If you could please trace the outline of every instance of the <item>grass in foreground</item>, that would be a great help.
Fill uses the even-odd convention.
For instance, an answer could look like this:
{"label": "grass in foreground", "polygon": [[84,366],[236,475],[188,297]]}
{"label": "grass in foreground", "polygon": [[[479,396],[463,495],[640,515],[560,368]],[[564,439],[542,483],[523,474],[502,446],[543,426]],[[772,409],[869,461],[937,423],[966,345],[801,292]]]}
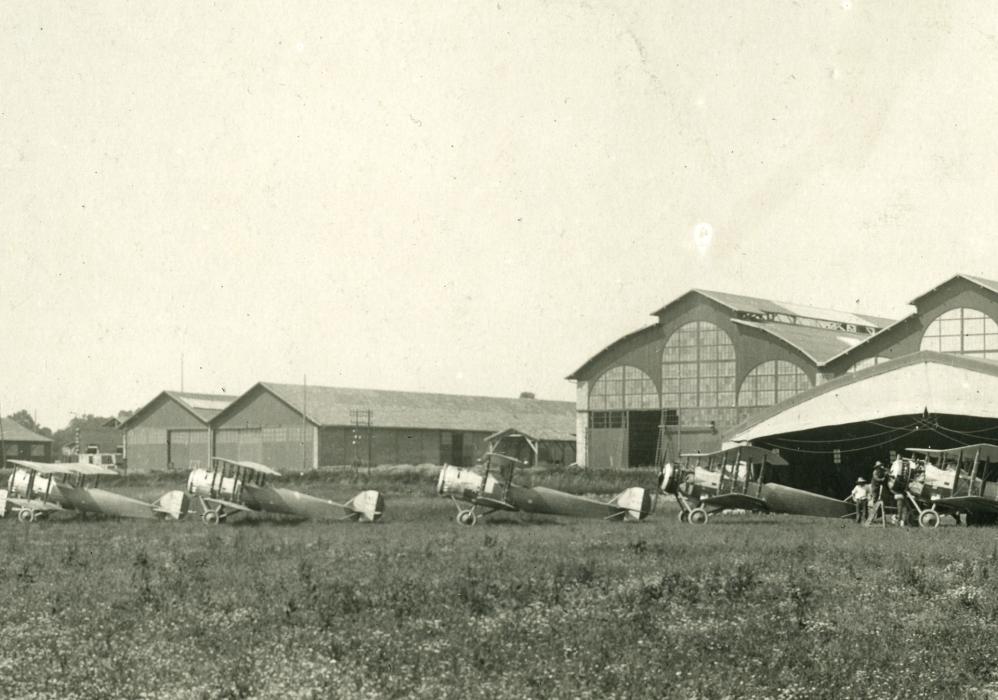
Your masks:
{"label": "grass in foreground", "polygon": [[[4,519],[0,585],[5,608],[0,623],[0,670],[4,697],[102,698],[343,697],[380,698],[899,697],[986,697],[998,687],[998,651],[992,637],[998,617],[998,550],[994,530],[943,527],[936,531],[863,529],[844,522],[773,516],[718,516],[704,527],[682,526],[668,508],[639,525],[502,515],[469,529],[453,523],[454,507],[441,499],[398,497],[389,500],[386,521],[375,525],[248,520],[209,529],[198,522],[52,521],[26,526]],[[330,489],[329,496],[342,497],[353,487]]]}

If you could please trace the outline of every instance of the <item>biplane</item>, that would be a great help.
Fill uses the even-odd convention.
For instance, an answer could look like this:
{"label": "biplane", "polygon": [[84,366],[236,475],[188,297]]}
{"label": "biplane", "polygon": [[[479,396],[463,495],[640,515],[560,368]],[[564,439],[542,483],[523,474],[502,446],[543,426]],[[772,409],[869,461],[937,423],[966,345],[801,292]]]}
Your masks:
{"label": "biplane", "polygon": [[953,515],[959,522],[960,515],[965,515],[967,525],[982,525],[998,523],[998,445],[982,443],[949,449],[912,448],[905,449],[914,457],[903,459],[902,477],[907,480],[906,495],[918,514],[918,524],[923,527],[938,527],[941,514]]}
{"label": "biplane", "polygon": [[202,521],[207,524],[218,524],[235,513],[262,512],[289,515],[311,519],[344,519],[362,522],[375,522],[382,517],[385,507],[383,495],[375,490],[362,491],[344,504],[268,485],[268,478],[281,476],[277,471],[265,465],[249,461],[238,461],[214,457],[209,468],[194,467],[189,474],[187,490],[200,506]]}
{"label": "biplane", "polygon": [[659,489],[661,493],[675,496],[680,509],[678,516],[681,522],[700,525],[707,523],[710,515],[727,510],[740,510],[808,515],[837,518],[850,516],[854,511],[849,504],[817,494],[777,484],[767,480],[772,476],[770,467],[789,465],[780,455],[759,447],[744,445],[709,453],[681,454],[682,464],[677,467],[669,463],[663,465],[659,477]]}
{"label": "biplane", "polygon": [[[485,456],[484,475],[471,469],[444,464],[439,474],[437,485],[438,494],[451,499],[458,508],[457,522],[464,525],[474,525],[479,519],[498,511],[516,511],[567,516],[600,518],[611,520],[639,521],[647,517],[653,510],[652,496],[645,488],[630,487],[606,502],[543,487],[522,487],[511,482],[517,465],[526,465],[521,461],[504,454],[488,452]],[[496,479],[493,461],[499,461],[498,470],[500,478]],[[481,514],[475,512],[478,507],[486,509]],[[461,502],[469,503],[470,507],[462,507]]]}
{"label": "biplane", "polygon": [[187,511],[187,495],[182,491],[171,491],[151,503],[128,497],[99,488],[100,477],[117,475],[115,471],[99,465],[84,463],[43,463],[24,460],[8,460],[14,467],[6,489],[0,490],[0,518],[9,511],[17,512],[19,521],[31,522],[54,511],[68,510],[83,513],[94,513],[119,517],[152,519],[159,517],[178,519]]}

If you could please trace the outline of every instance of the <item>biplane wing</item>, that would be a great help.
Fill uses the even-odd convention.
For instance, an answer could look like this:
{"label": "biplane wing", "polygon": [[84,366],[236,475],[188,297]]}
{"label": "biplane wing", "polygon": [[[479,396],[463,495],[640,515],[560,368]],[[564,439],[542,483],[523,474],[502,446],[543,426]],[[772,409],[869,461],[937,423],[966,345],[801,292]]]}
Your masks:
{"label": "biplane wing", "polygon": [[474,499],[475,505],[483,506],[495,510],[499,510],[514,511],[519,510],[517,507],[505,501],[488,497],[489,496],[479,496]]}
{"label": "biplane wing", "polygon": [[700,502],[702,507],[721,510],[738,509],[747,510],[764,511],[768,512],[771,509],[763,499],[740,493],[728,493],[714,496],[709,496],[701,498]]}
{"label": "biplane wing", "polygon": [[949,497],[934,499],[930,502],[944,508],[965,512],[974,512],[981,513],[998,514],[998,501],[983,497],[977,496],[962,496],[958,497]]}
{"label": "biplane wing", "polygon": [[254,509],[242,504],[227,500],[209,497],[200,497],[200,500],[207,504],[220,508],[243,512],[256,512]]}
{"label": "biplane wing", "polygon": [[266,465],[252,461],[242,460],[232,460],[215,456],[214,460],[218,462],[235,466],[259,473],[271,476],[281,476],[280,473]]}
{"label": "biplane wing", "polygon": [[87,476],[112,476],[118,473],[99,465],[84,463],[45,463],[26,460],[13,459],[7,461],[11,464],[45,475],[60,474],[60,475],[77,474]]}

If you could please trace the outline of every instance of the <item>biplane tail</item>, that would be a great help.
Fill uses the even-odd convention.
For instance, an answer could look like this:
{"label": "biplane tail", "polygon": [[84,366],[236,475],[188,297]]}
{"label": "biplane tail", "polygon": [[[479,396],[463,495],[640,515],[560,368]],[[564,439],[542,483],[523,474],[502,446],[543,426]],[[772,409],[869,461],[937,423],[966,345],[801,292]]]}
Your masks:
{"label": "biplane tail", "polygon": [[174,490],[164,494],[152,504],[154,512],[162,514],[167,517],[175,520],[179,520],[187,513],[189,506],[189,497],[187,493],[181,490]]}
{"label": "biplane tail", "polygon": [[353,520],[361,522],[375,522],[383,516],[385,508],[384,497],[382,493],[376,490],[366,490],[359,493],[344,505],[348,513],[348,517]]}
{"label": "biplane tail", "polygon": [[654,506],[652,495],[648,490],[640,487],[631,487],[616,495],[609,503],[618,509],[613,518],[630,521],[639,521],[645,519],[652,513]]}

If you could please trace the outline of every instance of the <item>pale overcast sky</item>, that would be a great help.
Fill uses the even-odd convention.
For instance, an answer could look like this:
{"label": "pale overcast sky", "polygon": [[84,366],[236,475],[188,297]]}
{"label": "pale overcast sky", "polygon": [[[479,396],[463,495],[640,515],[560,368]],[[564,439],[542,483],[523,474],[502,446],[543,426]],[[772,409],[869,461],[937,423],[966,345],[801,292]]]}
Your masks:
{"label": "pale overcast sky", "polygon": [[[693,286],[901,317],[909,300],[957,272],[998,278],[994,221],[998,210],[998,10],[976,2],[538,2],[182,3],[4,2],[0,15],[0,314],[0,404],[5,414],[25,407],[51,428],[62,427],[73,413],[111,413],[143,404],[164,388],[180,388],[180,354],[184,354],[186,390],[238,394],[259,380],[350,386],[511,396],[530,389],[540,397],[573,400],[574,388],[564,377],[614,339],[651,321],[650,313]],[[714,230],[702,254],[695,242],[698,223]]]}

